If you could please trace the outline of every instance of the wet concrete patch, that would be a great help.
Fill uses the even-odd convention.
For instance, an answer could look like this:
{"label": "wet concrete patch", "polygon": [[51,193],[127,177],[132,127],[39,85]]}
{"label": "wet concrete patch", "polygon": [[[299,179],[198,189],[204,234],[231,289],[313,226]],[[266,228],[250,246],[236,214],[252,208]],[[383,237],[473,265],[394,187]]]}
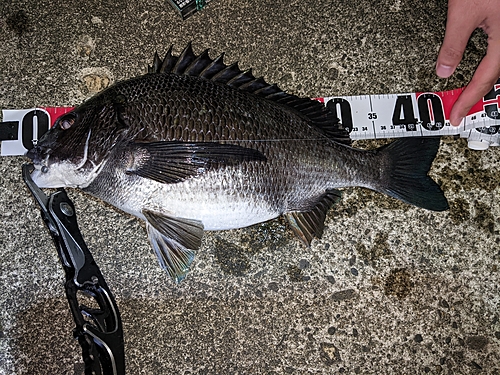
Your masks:
{"label": "wet concrete patch", "polygon": [[215,243],[215,247],[214,251],[217,262],[225,273],[237,276],[242,276],[246,274],[250,267],[250,261],[244,248],[238,246],[222,239],[217,239]]}
{"label": "wet concrete patch", "polygon": [[406,269],[402,268],[403,269],[393,269],[385,279],[384,290],[385,295],[392,295],[397,297],[403,299],[409,295],[414,286],[410,273]]}
{"label": "wet concrete patch", "polygon": [[6,24],[9,29],[17,35],[17,37],[21,37],[27,32],[32,31],[32,28],[28,14],[25,10],[17,10],[7,16],[6,20]]}

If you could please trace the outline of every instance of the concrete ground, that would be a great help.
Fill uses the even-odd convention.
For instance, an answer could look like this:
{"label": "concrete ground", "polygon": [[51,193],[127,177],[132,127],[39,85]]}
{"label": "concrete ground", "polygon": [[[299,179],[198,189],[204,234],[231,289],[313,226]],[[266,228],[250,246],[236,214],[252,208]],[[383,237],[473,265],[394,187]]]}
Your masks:
{"label": "concrete ground", "polygon": [[[80,192],[71,190],[83,234],[118,301],[124,325],[128,374],[500,374],[500,316],[499,263],[500,222],[499,185],[500,150],[468,151],[465,140],[446,138],[431,173],[442,184],[452,209],[443,213],[428,212],[361,189],[347,189],[341,202],[328,214],[324,236],[305,249],[280,220],[237,231],[207,233],[188,278],[175,286],[158,266],[140,222]],[[213,56],[226,51],[226,62],[236,61],[287,90],[303,96],[346,95],[446,90],[460,87],[467,83],[486,48],[486,36],[475,32],[456,75],[444,81],[434,75],[435,58],[444,33],[447,2],[407,0],[309,2],[293,0],[213,0],[204,11],[183,22],[166,1],[28,0],[5,0],[0,3],[0,109],[29,108],[38,105],[75,105],[109,83],[142,74],[156,50],[163,54],[172,43],[177,53],[191,40],[196,53],[210,47]],[[82,374],[81,350],[70,334],[73,327],[64,295],[62,268],[35,203],[21,179],[22,157],[2,157],[0,161],[0,374]]]}

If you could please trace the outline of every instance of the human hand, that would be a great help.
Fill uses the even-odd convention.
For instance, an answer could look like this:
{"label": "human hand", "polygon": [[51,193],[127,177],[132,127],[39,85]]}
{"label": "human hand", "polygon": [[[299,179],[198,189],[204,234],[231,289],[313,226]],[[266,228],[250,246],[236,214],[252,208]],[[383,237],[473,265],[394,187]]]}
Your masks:
{"label": "human hand", "polygon": [[473,31],[477,28],[482,28],[488,36],[488,45],[486,54],[477,68],[469,84],[459,97],[453,107],[450,114],[450,122],[457,127],[473,105],[477,103],[485,94],[489,92],[500,76],[500,1],[496,0],[448,0],[448,13],[446,29],[444,40],[439,52],[436,65],[436,72],[439,77],[446,78],[453,74],[462,57],[468,41]]}

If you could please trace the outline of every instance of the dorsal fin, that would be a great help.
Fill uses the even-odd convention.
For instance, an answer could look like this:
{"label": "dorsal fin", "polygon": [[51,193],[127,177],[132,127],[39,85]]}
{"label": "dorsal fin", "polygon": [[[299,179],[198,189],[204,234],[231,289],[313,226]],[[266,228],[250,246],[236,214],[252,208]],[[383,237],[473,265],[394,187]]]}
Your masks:
{"label": "dorsal fin", "polygon": [[330,110],[321,103],[309,98],[302,98],[285,92],[274,84],[269,84],[261,77],[255,78],[251,70],[242,71],[238,66],[237,62],[227,66],[223,61],[224,53],[214,59],[210,58],[207,49],[197,56],[193,51],[190,42],[179,56],[173,56],[171,45],[163,60],[155,53],[153,65],[148,67],[148,73],[169,73],[183,75],[195,76],[230,86],[239,89],[292,108],[299,112],[313,124],[320,129],[330,138],[341,143],[350,144],[349,130],[344,128]]}

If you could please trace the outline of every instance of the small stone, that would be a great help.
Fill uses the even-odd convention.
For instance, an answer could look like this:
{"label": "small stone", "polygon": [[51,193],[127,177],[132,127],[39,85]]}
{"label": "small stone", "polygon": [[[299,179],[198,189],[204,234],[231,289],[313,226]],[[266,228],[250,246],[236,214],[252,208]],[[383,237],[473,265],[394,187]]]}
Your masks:
{"label": "small stone", "polygon": [[481,366],[477,363],[475,361],[471,361],[471,366],[479,370],[482,370],[482,366]]}
{"label": "small stone", "polygon": [[327,332],[329,332],[327,333],[331,335],[335,334],[336,330],[336,328],[334,327],[329,327]]}
{"label": "small stone", "polygon": [[356,255],[353,255],[349,260],[349,265],[352,266],[356,263]]}
{"label": "small stone", "polygon": [[334,362],[342,360],[341,359],[340,354],[337,349],[333,344],[329,343],[321,343],[320,346],[320,357],[323,362],[327,365],[331,366]]}
{"label": "small stone", "polygon": [[358,270],[355,268],[351,268],[351,274],[355,275],[353,276],[358,276]]}
{"label": "small stone", "polygon": [[331,284],[335,284],[335,282],[336,282],[334,277],[330,275],[326,276],[327,281],[331,283]]}
{"label": "small stone", "polygon": [[353,298],[356,294],[354,290],[352,289],[347,289],[345,290],[339,291],[332,294],[332,299],[336,301],[340,301],[347,300]]}
{"label": "small stone", "polygon": [[299,259],[299,269],[303,270],[304,269],[308,268],[310,266],[310,262],[309,261],[305,259],[301,259],[300,261]]}
{"label": "small stone", "polygon": [[276,292],[279,290],[278,284],[275,282],[271,282],[268,284],[268,288],[273,291]]}
{"label": "small stone", "polygon": [[480,351],[484,349],[488,343],[488,338],[483,336],[471,336],[466,338],[466,343],[468,347],[474,350]]}
{"label": "small stone", "polygon": [[421,334],[416,334],[414,338],[414,341],[418,343],[422,342],[423,340],[423,338]]}
{"label": "small stone", "polygon": [[92,24],[97,25],[102,25],[103,23],[102,19],[96,16],[93,16],[91,19]]}

